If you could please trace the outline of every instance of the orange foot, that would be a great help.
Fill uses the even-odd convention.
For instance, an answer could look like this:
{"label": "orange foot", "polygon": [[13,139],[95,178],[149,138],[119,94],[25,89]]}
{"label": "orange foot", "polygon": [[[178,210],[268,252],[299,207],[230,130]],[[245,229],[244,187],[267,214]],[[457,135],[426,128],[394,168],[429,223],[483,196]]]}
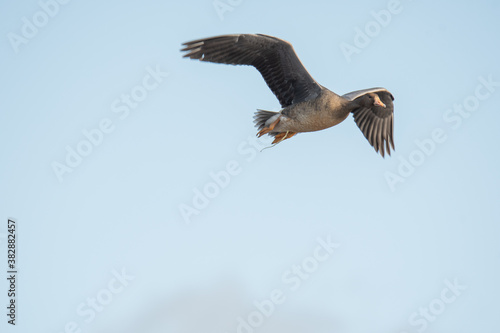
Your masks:
{"label": "orange foot", "polygon": [[296,132],[291,132],[287,131],[287,132],[277,134],[275,137],[274,142],[273,140],[272,144],[276,144],[281,142],[286,139],[288,139],[296,135],[298,133]]}
{"label": "orange foot", "polygon": [[281,114],[274,122],[269,125],[269,127],[265,127],[257,133],[257,136],[260,137],[272,131],[279,122],[280,120]]}

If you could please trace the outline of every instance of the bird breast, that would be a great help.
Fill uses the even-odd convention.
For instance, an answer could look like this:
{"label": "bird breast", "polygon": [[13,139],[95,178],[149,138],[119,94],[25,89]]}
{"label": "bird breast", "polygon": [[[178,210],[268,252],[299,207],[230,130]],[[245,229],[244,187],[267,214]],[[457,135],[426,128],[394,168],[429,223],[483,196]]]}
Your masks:
{"label": "bird breast", "polygon": [[280,122],[283,125],[276,129],[280,130],[298,132],[308,132],[322,130],[336,125],[346,119],[349,114],[349,110],[345,106],[342,98],[326,89],[323,93],[313,100],[301,102],[290,106],[282,110],[283,117]]}

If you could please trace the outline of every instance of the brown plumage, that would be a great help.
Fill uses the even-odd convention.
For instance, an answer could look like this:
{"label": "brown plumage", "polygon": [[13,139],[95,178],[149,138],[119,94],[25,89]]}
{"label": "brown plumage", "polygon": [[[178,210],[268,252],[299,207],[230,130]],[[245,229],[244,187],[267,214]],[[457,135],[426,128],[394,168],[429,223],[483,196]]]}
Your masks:
{"label": "brown plumage", "polygon": [[183,44],[184,57],[204,61],[236,65],[250,65],[255,67],[261,74],[269,87],[278,99],[282,107],[280,112],[258,110],[254,117],[259,136],[267,134],[275,137],[274,144],[294,136],[296,133],[316,131],[334,126],[343,121],[352,112],[356,123],[374,149],[382,155],[391,153],[390,148],[394,149],[393,132],[393,95],[384,88],[375,88],[356,91],[340,96],[317,83],[307,71],[297,56],[291,44],[279,38],[260,34],[235,34],[219,36],[191,41]]}

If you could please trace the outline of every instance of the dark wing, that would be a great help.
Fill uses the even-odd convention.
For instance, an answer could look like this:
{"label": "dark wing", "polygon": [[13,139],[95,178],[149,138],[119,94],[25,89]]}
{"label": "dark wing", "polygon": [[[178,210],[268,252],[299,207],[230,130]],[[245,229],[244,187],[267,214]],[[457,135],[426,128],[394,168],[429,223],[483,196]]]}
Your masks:
{"label": "dark wing", "polygon": [[184,43],[184,47],[181,51],[187,52],[183,57],[218,63],[237,65],[250,65],[255,67],[262,75],[267,84],[278,99],[282,108],[298,102],[314,99],[321,92],[321,87],[309,74],[297,56],[291,44],[281,39],[261,34],[235,34],[212,37]]}
{"label": "dark wing", "polygon": [[373,105],[369,108],[363,107],[358,108],[353,111],[354,120],[363,133],[366,138],[374,148],[376,152],[379,152],[384,158],[385,149],[390,156],[391,152],[390,147],[394,150],[393,130],[394,120],[394,106],[393,102],[394,98],[390,92],[383,88],[374,88],[350,93],[343,96],[348,99],[353,100],[360,98],[366,94],[372,92],[378,95],[382,101],[386,106],[385,108]]}

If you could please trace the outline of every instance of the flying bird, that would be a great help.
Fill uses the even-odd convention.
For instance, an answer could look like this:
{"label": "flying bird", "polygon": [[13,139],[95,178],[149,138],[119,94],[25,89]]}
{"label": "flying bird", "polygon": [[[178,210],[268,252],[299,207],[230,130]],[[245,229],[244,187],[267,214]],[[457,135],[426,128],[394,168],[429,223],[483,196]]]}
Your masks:
{"label": "flying bird", "polygon": [[386,151],[390,156],[391,146],[394,151],[393,130],[393,95],[384,88],[374,88],[355,91],[340,96],[316,82],[306,70],[289,42],[275,37],[261,34],[233,34],[212,37],[183,43],[182,52],[186,52],[182,57],[217,63],[236,65],[252,65],[260,72],[268,86],[280,102],[282,108],[279,112],[259,110],[255,113],[254,122],[259,131],[256,136],[267,134],[274,137],[274,145],[299,133],[323,130],[341,123],[352,113],[354,120],[370,144],[384,157]]}

